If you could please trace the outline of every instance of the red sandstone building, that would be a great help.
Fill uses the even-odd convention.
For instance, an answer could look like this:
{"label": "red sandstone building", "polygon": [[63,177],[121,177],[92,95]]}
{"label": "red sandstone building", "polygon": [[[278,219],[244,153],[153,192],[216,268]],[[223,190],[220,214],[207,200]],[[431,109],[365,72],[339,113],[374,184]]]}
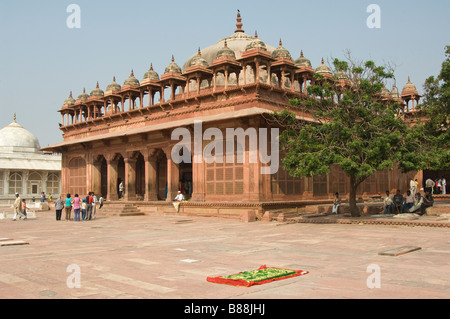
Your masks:
{"label": "red sandstone building", "polygon": [[[234,215],[244,210],[254,210],[257,214],[280,205],[295,207],[301,201],[313,199],[330,199],[335,192],[348,193],[348,179],[338,167],[333,167],[328,175],[305,178],[293,178],[280,167],[276,174],[261,174],[260,170],[265,164],[260,161],[256,163],[176,163],[171,159],[171,150],[179,141],[171,138],[174,129],[182,127],[194,133],[194,122],[201,120],[203,132],[212,127],[221,129],[225,137],[225,128],[268,128],[264,114],[282,110],[292,98],[300,98],[306,94],[306,87],[313,79],[314,73],[320,73],[332,81],[332,71],[322,62],[316,69],[312,68],[311,62],[301,54],[295,61],[280,42],[278,47],[267,46],[259,37],[245,34],[238,14],[236,29],[232,35],[194,54],[181,68],[173,59],[160,77],[151,66],[140,81],[132,73],[120,86],[115,79],[102,91],[99,84],[88,94],[84,92],[75,100],[71,94],[60,109],[64,141],[44,150],[62,153],[62,193],[85,194],[91,191],[112,201],[119,199],[119,183],[124,185],[124,201],[143,206],[161,205],[172,200],[180,189],[188,196],[189,202],[182,205],[184,210],[214,214]],[[410,178],[422,179],[422,172],[405,175],[395,170],[378,172],[363,183],[358,190],[363,197],[382,194],[388,189],[407,190]],[[383,91],[386,97],[403,101],[408,112],[412,112],[420,97],[409,78],[401,94],[396,89]],[[248,144],[235,146],[242,147],[247,160],[252,151]],[[313,121],[309,114],[298,114],[299,120]],[[210,141],[203,140],[203,149]]]}

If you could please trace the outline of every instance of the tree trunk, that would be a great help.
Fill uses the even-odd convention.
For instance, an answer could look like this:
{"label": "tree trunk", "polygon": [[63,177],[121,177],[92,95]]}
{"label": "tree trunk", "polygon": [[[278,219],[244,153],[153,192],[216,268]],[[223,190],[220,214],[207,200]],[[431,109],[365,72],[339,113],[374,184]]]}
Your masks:
{"label": "tree trunk", "polygon": [[354,177],[350,177],[350,187],[349,200],[350,212],[352,217],[360,217],[360,213],[358,208],[356,204],[356,190],[359,184],[359,183],[356,182],[356,178]]}

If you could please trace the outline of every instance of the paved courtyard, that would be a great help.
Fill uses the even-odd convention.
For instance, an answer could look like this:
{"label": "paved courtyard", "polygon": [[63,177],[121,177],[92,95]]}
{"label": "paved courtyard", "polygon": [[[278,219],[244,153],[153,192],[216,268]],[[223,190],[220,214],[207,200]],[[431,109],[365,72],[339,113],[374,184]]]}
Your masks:
{"label": "paved courtyard", "polygon": [[[128,298],[167,299],[227,299],[354,298],[358,299],[397,298],[430,298],[447,299],[450,295],[450,237],[448,228],[396,226],[392,225],[294,224],[271,222],[244,223],[237,220],[197,217],[155,215],[127,217],[104,217],[85,222],[55,221],[54,212],[38,212],[35,219],[13,221],[9,219],[0,220],[0,240],[24,241],[29,244],[0,246],[0,299],[30,298],[35,299],[59,298],[103,299]],[[206,282],[208,276],[228,275],[247,270],[257,269],[262,265],[310,271],[306,275],[250,287],[237,287]],[[404,246],[414,246],[422,249],[397,256],[378,255],[380,252]]]}

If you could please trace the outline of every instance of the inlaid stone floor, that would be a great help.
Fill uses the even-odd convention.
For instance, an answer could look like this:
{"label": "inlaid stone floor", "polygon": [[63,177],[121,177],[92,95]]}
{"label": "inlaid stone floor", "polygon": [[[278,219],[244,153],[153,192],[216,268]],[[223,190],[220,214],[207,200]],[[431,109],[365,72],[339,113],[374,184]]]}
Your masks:
{"label": "inlaid stone floor", "polygon": [[[29,298],[33,299],[68,298],[95,299],[136,298],[157,299],[238,299],[371,298],[448,298],[450,294],[450,238],[448,228],[394,226],[380,225],[312,224],[288,224],[273,222],[244,223],[237,220],[175,216],[106,217],[84,222],[56,221],[53,212],[38,212],[36,218],[23,221],[0,220],[0,238],[4,240],[23,241],[28,244],[0,246],[0,299]],[[206,282],[207,277],[233,274],[241,271],[257,269],[262,265],[310,271],[307,275],[250,287],[237,287]],[[405,246],[422,248],[397,256],[379,255],[379,253]]]}

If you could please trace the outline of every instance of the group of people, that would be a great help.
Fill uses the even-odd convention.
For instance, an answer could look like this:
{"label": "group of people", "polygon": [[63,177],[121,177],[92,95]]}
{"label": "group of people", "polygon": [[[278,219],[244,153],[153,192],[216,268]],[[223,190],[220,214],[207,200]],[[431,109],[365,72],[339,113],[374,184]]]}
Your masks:
{"label": "group of people", "polygon": [[384,214],[414,213],[421,215],[426,214],[426,209],[434,205],[434,200],[432,195],[429,189],[425,189],[425,195],[421,195],[421,193],[410,189],[406,191],[406,196],[403,196],[399,190],[397,190],[395,195],[390,194],[388,190],[386,191],[386,195],[383,201]]}
{"label": "group of people", "polygon": [[27,219],[27,215],[26,211],[28,208],[26,204],[26,200],[25,199],[21,199],[19,193],[17,193],[15,194],[16,198],[14,204],[14,214],[13,221],[16,221],[18,216],[19,216],[19,220],[23,218],[25,220]]}
{"label": "group of people", "polygon": [[84,221],[88,220],[95,219],[96,213],[97,203],[100,203],[99,210],[103,205],[104,197],[100,197],[97,201],[97,198],[93,192],[89,192],[86,197],[81,198],[76,193],[72,199],[71,194],[67,194],[64,200],[60,196],[55,202],[56,220],[61,220],[62,211],[64,208],[65,214],[65,220],[67,221],[71,220],[71,214],[73,209],[74,215],[74,221]]}

